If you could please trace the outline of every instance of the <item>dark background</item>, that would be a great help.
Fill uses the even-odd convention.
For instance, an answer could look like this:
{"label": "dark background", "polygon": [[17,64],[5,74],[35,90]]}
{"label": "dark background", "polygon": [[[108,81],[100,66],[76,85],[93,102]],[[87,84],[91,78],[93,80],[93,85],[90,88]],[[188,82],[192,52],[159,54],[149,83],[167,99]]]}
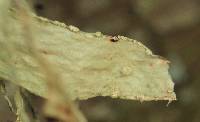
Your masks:
{"label": "dark background", "polygon": [[80,107],[89,121],[90,122],[200,122],[200,63],[200,0],[31,0],[34,8],[38,15],[46,17],[53,20],[57,20],[65,23],[68,25],[74,25],[78,27],[83,31],[90,32],[100,31],[105,34],[110,35],[123,35],[140,41],[153,51],[154,53],[165,57],[171,61],[170,72],[175,83],[175,93],[176,91],[178,101],[173,102],[167,107],[167,101],[147,102],[143,102],[114,99],[107,97],[99,97],[80,102]]}

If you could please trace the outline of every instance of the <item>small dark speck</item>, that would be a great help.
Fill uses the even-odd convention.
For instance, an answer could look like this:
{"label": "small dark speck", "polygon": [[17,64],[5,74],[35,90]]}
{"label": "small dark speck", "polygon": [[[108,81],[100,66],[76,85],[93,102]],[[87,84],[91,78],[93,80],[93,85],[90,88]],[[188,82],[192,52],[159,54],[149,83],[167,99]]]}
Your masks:
{"label": "small dark speck", "polygon": [[112,42],[117,42],[119,39],[116,37],[111,37],[110,40]]}

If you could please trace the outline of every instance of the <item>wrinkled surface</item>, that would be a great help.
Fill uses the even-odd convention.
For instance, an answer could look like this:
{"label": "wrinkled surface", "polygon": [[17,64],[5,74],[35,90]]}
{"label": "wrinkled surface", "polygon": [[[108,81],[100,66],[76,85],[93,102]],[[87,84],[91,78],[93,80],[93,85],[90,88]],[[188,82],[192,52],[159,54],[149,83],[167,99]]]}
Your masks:
{"label": "wrinkled surface", "polygon": [[[36,31],[34,31],[35,39],[37,42],[37,51],[47,59],[49,60],[52,65],[56,67],[56,72],[59,73],[63,82],[62,85],[66,92],[70,93],[72,99],[86,99],[97,96],[109,96],[115,98],[129,99],[145,101],[152,100],[167,100],[171,101],[176,99],[175,93],[173,91],[174,85],[168,72],[168,61],[167,61],[152,54],[150,50],[149,50],[139,42],[120,36],[117,37],[118,42],[112,42],[111,37],[102,35],[101,33],[96,33],[92,34],[79,31],[76,27],[71,26],[67,26],[62,23],[50,21],[42,18],[34,17]],[[0,77],[13,82],[25,88],[35,94],[43,97],[47,97],[47,90],[44,75],[40,70],[39,66],[35,60],[30,54],[29,50],[24,42],[24,39],[21,26],[16,18],[9,18],[10,22],[9,41],[5,36],[2,30],[0,32]],[[0,28],[4,25],[0,24]]]}

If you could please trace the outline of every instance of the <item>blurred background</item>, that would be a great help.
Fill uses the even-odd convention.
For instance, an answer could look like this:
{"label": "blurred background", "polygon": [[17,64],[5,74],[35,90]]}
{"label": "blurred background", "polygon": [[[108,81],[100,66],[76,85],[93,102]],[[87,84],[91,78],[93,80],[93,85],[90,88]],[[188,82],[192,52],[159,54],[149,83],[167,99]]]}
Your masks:
{"label": "blurred background", "polygon": [[102,97],[93,98],[85,101],[81,101],[80,104],[81,109],[89,120],[89,122],[200,122],[200,0],[32,0],[33,6],[38,15],[46,17],[53,20],[57,20],[65,23],[68,25],[74,25],[78,27],[83,31],[90,32],[100,31],[105,34],[110,35],[123,35],[140,41],[153,51],[154,53],[165,57],[171,61],[170,72],[175,83],[175,91],[177,95],[178,101],[171,103],[167,108],[167,101],[151,102],[147,102],[141,103],[137,101],[131,101],[114,99]]}
{"label": "blurred background", "polygon": [[103,33],[107,35],[123,35],[140,41],[153,51],[156,54],[167,58],[171,63],[170,72],[175,83],[175,93],[176,91],[178,101],[173,102],[167,107],[167,101],[147,102],[142,103],[135,101],[112,99],[108,97],[98,97],[83,101],[80,101],[80,107],[84,114],[90,122],[200,122],[200,44],[200,0],[31,0],[33,7],[38,15],[63,22],[69,25],[73,25],[79,27],[82,31],[91,32],[101,31]]}

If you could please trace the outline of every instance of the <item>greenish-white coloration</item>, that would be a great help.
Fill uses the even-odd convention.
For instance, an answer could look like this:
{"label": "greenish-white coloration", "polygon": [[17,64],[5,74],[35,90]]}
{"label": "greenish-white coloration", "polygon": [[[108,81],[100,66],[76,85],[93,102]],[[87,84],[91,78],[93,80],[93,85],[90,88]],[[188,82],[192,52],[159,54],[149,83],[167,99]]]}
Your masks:
{"label": "greenish-white coloration", "polygon": [[4,98],[7,102],[9,107],[12,112],[15,112],[14,108],[12,104],[11,100],[7,94],[7,93],[4,82],[0,80],[0,94],[3,94]]}
{"label": "greenish-white coloration", "polygon": [[[37,52],[42,55],[55,67],[56,72],[60,74],[62,81],[62,86],[65,91],[70,94],[70,96],[73,100],[77,99],[82,100],[98,96],[109,96],[113,98],[117,98],[126,99],[146,101],[155,100],[167,100],[171,101],[177,99],[174,92],[174,85],[168,72],[169,62],[155,55],[153,55],[151,51],[138,41],[130,39],[126,37],[120,36],[114,37],[119,40],[116,42],[112,42],[111,37],[104,35],[99,32],[95,33],[86,33],[73,26],[68,26],[62,23],[38,17],[33,15],[34,27],[34,39],[37,44]],[[4,79],[12,82],[20,86],[37,95],[47,98],[48,94],[44,75],[39,66],[27,47],[23,33],[23,29],[16,15],[11,12],[7,14],[8,23],[0,22],[0,77]],[[4,29],[7,28],[8,35],[4,35]],[[2,16],[0,11],[0,17]]]}
{"label": "greenish-white coloration", "polygon": [[31,122],[30,118],[29,117],[27,112],[26,111],[25,107],[25,103],[21,94],[19,90],[17,92],[16,90],[15,98],[14,98],[16,105],[17,111],[16,116],[17,114],[17,118],[16,122]]}

